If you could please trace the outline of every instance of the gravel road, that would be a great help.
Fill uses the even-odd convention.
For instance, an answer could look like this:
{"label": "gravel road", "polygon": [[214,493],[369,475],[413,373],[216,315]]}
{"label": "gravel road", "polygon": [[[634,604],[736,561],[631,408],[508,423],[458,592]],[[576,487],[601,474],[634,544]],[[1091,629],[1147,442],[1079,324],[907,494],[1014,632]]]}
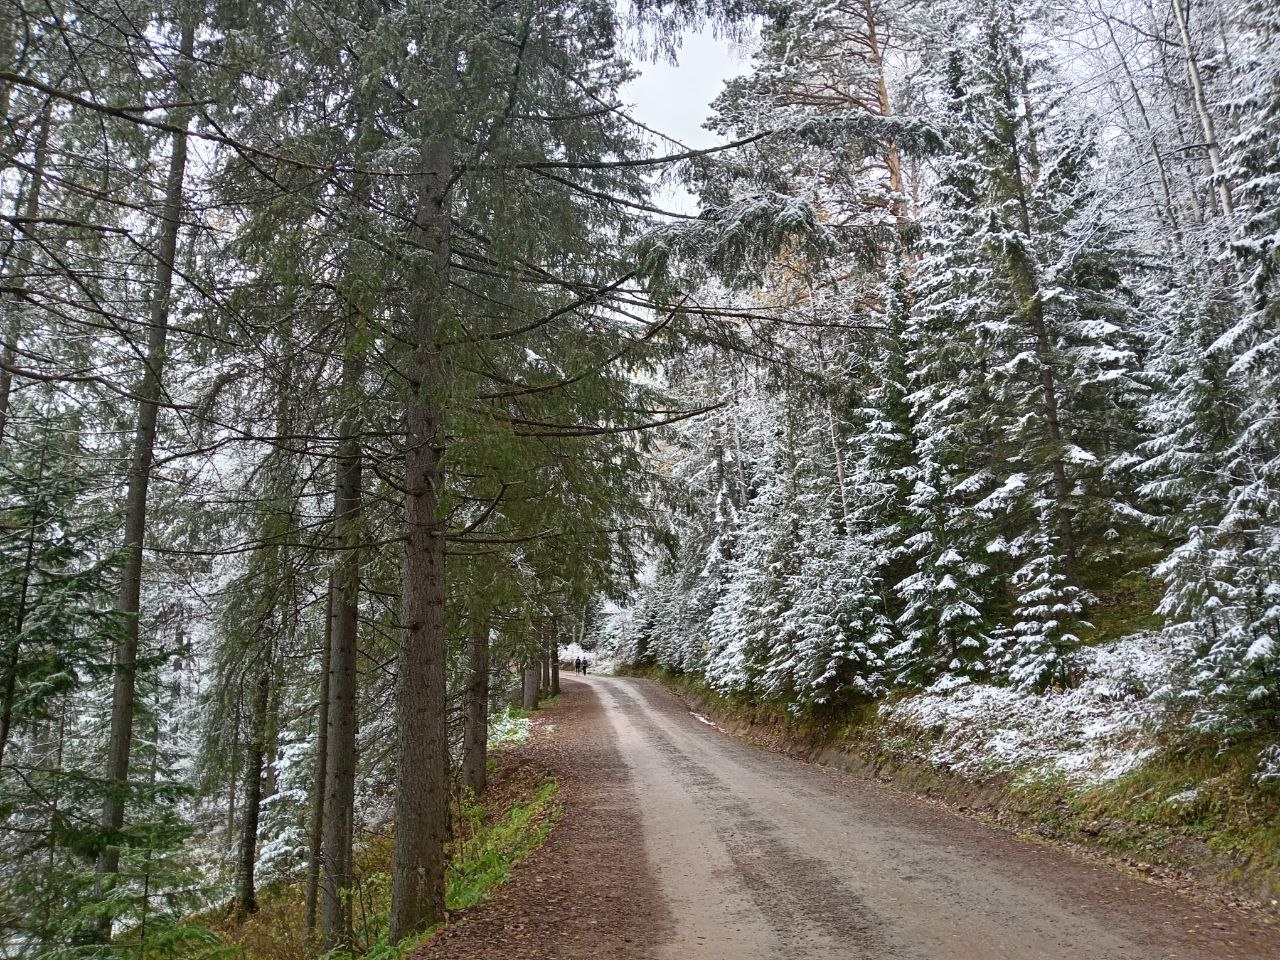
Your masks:
{"label": "gravel road", "polygon": [[667,913],[652,945],[653,956],[667,960],[747,960],[773,958],[899,960],[1280,960],[1280,930],[1247,916],[1204,904],[1097,864],[1082,863],[1059,849],[1032,843],[883,787],[755,748],[690,713],[678,699],[650,680],[565,677],[566,698],[598,700],[629,773],[643,834],[644,854]]}

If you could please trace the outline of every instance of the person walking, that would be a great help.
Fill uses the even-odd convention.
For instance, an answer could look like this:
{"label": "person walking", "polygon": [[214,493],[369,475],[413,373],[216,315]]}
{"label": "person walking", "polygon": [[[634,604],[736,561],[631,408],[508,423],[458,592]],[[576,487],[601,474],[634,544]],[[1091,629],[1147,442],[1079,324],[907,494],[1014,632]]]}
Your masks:
{"label": "person walking", "polygon": [[581,657],[575,657],[574,666],[575,674],[582,672],[582,661]]}

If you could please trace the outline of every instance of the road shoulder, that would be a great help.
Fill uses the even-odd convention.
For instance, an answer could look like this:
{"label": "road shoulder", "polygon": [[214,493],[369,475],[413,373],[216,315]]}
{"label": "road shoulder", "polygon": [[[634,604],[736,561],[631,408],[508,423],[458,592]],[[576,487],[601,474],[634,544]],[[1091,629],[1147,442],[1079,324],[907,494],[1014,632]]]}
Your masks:
{"label": "road shoulder", "polygon": [[617,749],[600,701],[588,685],[569,680],[560,699],[536,716],[533,737],[503,761],[529,767],[555,778],[563,812],[544,845],[514,869],[511,878],[486,902],[451,916],[449,925],[414,955],[414,960],[509,960],[528,957],[580,960],[603,957],[626,959],[644,957],[670,923],[645,855],[640,812],[627,765]]}

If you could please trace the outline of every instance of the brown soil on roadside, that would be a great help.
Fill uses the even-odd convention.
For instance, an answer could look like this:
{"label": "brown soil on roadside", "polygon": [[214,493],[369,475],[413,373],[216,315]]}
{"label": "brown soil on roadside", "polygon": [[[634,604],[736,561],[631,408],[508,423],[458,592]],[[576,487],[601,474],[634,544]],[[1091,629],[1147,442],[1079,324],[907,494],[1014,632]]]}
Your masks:
{"label": "brown soil on roadside", "polygon": [[514,868],[511,877],[484,903],[452,915],[446,928],[414,955],[411,960],[521,960],[525,958],[572,960],[644,957],[669,922],[645,855],[638,800],[634,795],[630,772],[614,743],[613,732],[593,691],[584,684],[572,684],[554,704],[537,715],[531,740],[500,758],[491,801],[500,803],[523,782],[549,775],[558,783],[557,800],[564,810],[545,843],[528,859]]}

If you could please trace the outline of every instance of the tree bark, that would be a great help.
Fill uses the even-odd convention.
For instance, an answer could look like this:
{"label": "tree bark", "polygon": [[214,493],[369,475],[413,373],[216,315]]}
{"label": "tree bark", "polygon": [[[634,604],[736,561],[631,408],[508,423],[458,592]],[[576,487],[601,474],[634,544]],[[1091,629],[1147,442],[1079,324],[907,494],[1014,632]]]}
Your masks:
{"label": "tree bark", "polygon": [[526,710],[537,709],[539,697],[539,686],[540,668],[536,660],[531,659],[523,668],[522,708]]}
{"label": "tree bark", "polygon": [[225,845],[229,850],[235,842],[237,818],[237,789],[240,775],[239,762],[241,752],[239,748],[242,728],[242,716],[238,697],[234,711],[233,729],[231,733],[230,768],[228,773],[227,796],[227,812],[225,824]]}
{"label": "tree bark", "polygon": [[550,690],[552,696],[557,696],[561,693],[560,680],[560,663],[558,653],[558,644],[552,639],[550,659],[551,675]]}
{"label": "tree bark", "polygon": [[[19,26],[18,17],[7,17],[0,25],[0,63],[7,72],[14,68],[18,42]],[[8,127],[12,90],[12,84],[7,81],[0,81],[0,126]],[[4,157],[5,164],[3,169],[7,171],[9,158]]]}
{"label": "tree bark", "polygon": [[[23,569],[18,601],[13,622],[9,625],[10,635],[5,659],[3,684],[0,688],[0,767],[3,767],[3,759],[11,730],[17,689],[17,676],[21,662],[21,635],[26,623],[27,610],[32,577],[35,570],[35,548],[36,532],[43,523],[43,502],[38,498],[33,505],[25,536]],[[48,438],[47,433],[42,442],[38,468],[38,478],[44,480]]]}
{"label": "tree bark", "polygon": [[195,29],[193,4],[181,27],[179,72],[174,97],[179,104],[169,116],[175,130],[165,188],[161,224],[148,321],[149,331],[145,368],[136,392],[140,400],[126,494],[123,545],[124,561],[117,607],[122,619],[121,635],[114,652],[114,678],[106,778],[110,786],[104,802],[101,823],[109,841],[97,864],[97,886],[100,892],[119,868],[119,848],[113,841],[123,825],[128,782],[135,702],[135,675],[139,638],[139,612],[147,512],[147,492],[151,475],[168,332],[170,299],[183,204],[183,186],[187,154],[187,131],[191,113],[185,89],[193,54]]}
{"label": "tree bark", "polygon": [[451,242],[451,190],[456,146],[448,137],[423,145],[413,243],[421,256],[406,339],[412,346],[405,417],[405,550],[402,603],[403,636],[398,664],[397,691],[399,754],[390,930],[392,943],[422,932],[445,918],[444,849],[450,822],[449,764],[447,739],[446,640],[446,547],[441,502],[443,482],[445,366],[437,341],[440,321],[447,307]]}
{"label": "tree bark", "polygon": [[309,837],[309,851],[307,884],[305,898],[304,925],[309,935],[314,933],[316,926],[327,774],[330,658],[335,585],[331,575],[326,592],[326,609],[321,661],[316,744],[316,756]]}
{"label": "tree bark", "polygon": [[1224,175],[1221,151],[1213,118],[1208,106],[1201,73],[1190,34],[1186,0],[1171,0],[1177,24],[1194,107],[1205,139],[1210,170],[1216,181],[1215,187],[1223,215],[1230,216],[1233,212],[1233,202],[1231,188]]}
{"label": "tree bark", "polygon": [[[33,238],[40,209],[45,173],[52,101],[47,100],[43,109],[35,146],[31,179],[23,205],[22,213],[26,223],[21,229],[30,242]],[[0,446],[4,443],[8,425],[13,379],[12,369],[17,359],[18,347],[22,332],[22,306],[16,302],[11,305],[12,312],[5,330],[2,353],[3,362],[0,366]],[[27,271],[20,255],[21,247],[14,244],[14,258],[15,266],[10,279],[12,286],[20,290],[24,284]],[[15,235],[20,231],[15,227]]]}
{"label": "tree bark", "polygon": [[[865,42],[869,62],[875,73],[875,83],[878,112],[880,116],[888,118],[894,114],[888,92],[883,59],[884,45],[879,36],[875,5],[869,0],[863,0],[863,17],[866,25]],[[902,153],[891,140],[884,153],[884,160],[888,171],[890,188],[896,195],[892,205],[893,214],[901,220],[906,218],[907,212],[905,205],[906,198],[902,168]]]}
{"label": "tree bark", "polygon": [[462,785],[478,795],[485,790],[487,778],[487,741],[489,686],[489,630],[487,618],[473,614],[467,644],[468,681],[465,693],[464,713],[463,752],[461,771]]}
{"label": "tree bark", "polygon": [[271,692],[271,670],[267,659],[267,665],[262,666],[254,689],[253,729],[246,755],[246,765],[244,774],[245,794],[242,815],[236,902],[236,916],[241,919],[257,910],[255,879],[257,839],[262,793],[263,770],[268,738],[268,710]]}
{"label": "tree bark", "polygon": [[[332,582],[330,673],[329,750],[324,779],[324,831],[322,841],[322,943],[326,952],[340,945],[353,947],[350,893],[353,883],[354,857],[352,847],[356,766],[358,677],[357,672],[361,550],[363,455],[361,440],[365,354],[359,340],[361,326],[359,305],[347,302],[341,370],[340,399],[345,411],[340,427],[334,483],[334,541],[341,554]],[[359,170],[367,153],[373,126],[366,96],[357,91],[354,113],[356,134],[352,146],[355,167]],[[361,235],[360,218],[369,204],[368,175],[359,171],[353,175],[352,191],[353,235]],[[365,12],[376,23],[376,6],[365,5]],[[357,269],[349,258],[348,271]]]}
{"label": "tree bark", "polygon": [[[360,562],[362,460],[358,436],[359,423],[354,403],[341,428],[334,506],[341,561],[335,574],[330,668],[329,751],[326,765],[321,920],[322,942],[326,950],[351,942],[350,890],[352,883],[352,839],[354,815],[357,721],[357,645]],[[358,359],[348,355],[343,364],[344,395],[351,396],[358,386],[361,365]]]}
{"label": "tree bark", "polygon": [[[1064,460],[1065,447],[1059,412],[1057,376],[1054,371],[1054,349],[1035,270],[1025,256],[1015,253],[1009,258],[1013,276],[1013,287],[1022,299],[1022,308],[1030,325],[1039,371],[1038,379],[1044,418],[1050,448],[1049,464],[1052,480],[1056,528],[1064,557],[1064,572],[1071,582],[1077,582],[1077,555],[1074,531],[1074,511],[1070,504],[1070,484]],[[1007,142],[1009,175],[1014,187],[1018,216],[1017,227],[1026,238],[1028,250],[1034,245],[1028,181],[1016,129],[1010,129]],[[1017,116],[1019,112],[1013,89],[1005,88],[1003,95],[1009,116]],[[1028,114],[1026,122],[1029,126],[1032,120]]]}

